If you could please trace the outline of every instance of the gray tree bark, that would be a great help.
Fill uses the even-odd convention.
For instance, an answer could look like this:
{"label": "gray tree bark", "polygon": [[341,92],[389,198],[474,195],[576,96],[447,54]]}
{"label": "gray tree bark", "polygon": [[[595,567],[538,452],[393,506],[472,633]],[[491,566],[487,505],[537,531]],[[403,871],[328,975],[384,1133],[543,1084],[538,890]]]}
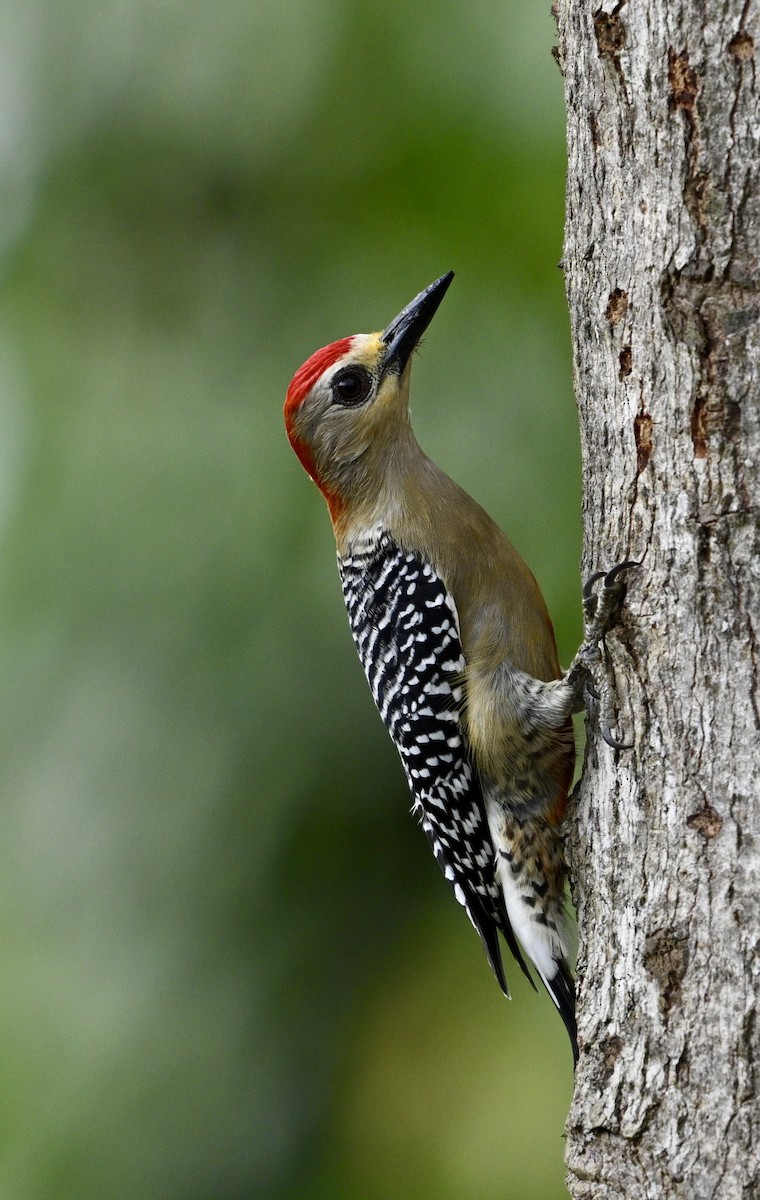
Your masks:
{"label": "gray tree bark", "polygon": [[760,193],[760,19],[751,0],[560,1],[555,7],[566,92],[569,154],[565,263],[584,460],[585,570],[636,557],[644,565],[631,578],[621,624],[607,639],[607,662],[615,690],[619,729],[635,746],[619,753],[606,747],[590,720],[586,769],[570,824],[569,855],[579,919],[579,1068],[567,1133],[569,1188],[575,1200],[614,1197],[738,1200],[760,1197],[760,1128],[758,1003],[760,918]]}

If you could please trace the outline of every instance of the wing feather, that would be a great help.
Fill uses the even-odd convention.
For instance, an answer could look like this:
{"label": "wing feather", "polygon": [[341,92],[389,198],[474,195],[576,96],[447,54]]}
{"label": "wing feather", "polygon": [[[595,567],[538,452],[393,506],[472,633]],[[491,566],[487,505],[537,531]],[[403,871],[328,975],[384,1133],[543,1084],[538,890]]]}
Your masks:
{"label": "wing feather", "polygon": [[497,932],[501,929],[512,953],[528,978],[532,981],[506,913],[482,792],[469,756],[462,718],[464,663],[456,608],[444,585],[429,563],[399,546],[387,532],[374,531],[339,559],[341,579],[352,632],[376,705],[399,752],[420,821],[438,863],[481,938],[489,962],[503,991],[508,994]]}

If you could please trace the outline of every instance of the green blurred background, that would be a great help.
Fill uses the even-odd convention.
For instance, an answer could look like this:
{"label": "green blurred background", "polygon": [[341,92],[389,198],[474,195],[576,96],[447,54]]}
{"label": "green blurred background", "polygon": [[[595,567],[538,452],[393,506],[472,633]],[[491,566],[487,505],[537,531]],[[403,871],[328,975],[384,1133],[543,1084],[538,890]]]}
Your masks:
{"label": "green blurred background", "polygon": [[579,636],[579,460],[561,272],[565,124],[549,6],[487,0],[376,4],[302,0],[19,0],[2,5],[0,167],[3,208],[0,358],[0,775],[0,1195],[3,1199],[272,1200],[552,1200],[563,1195],[562,1128],[571,1088],[571,1051],[547,996],[534,997],[512,967],[513,1003],[505,1002],[412,817],[400,766],[373,707],[349,637],[325,506],[286,444],[280,411],[289,377],[314,348],[349,333],[381,327],[421,288],[449,267],[458,274],[414,367],[414,422],[425,449],[493,512],[531,563],[546,593],[566,662]]}

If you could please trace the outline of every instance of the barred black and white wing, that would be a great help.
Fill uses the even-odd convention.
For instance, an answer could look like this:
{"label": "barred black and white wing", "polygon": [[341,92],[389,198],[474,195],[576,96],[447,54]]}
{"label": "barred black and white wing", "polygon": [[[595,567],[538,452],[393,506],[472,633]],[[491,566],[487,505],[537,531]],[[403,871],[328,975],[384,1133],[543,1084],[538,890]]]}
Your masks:
{"label": "barred black and white wing", "polygon": [[420,819],[436,859],[481,938],[490,963],[503,990],[508,994],[498,941],[500,928],[515,958],[530,979],[509,922],[496,875],[496,862],[481,790],[470,761],[462,723],[464,664],[456,608],[442,581],[428,563],[398,546],[390,535],[379,530],[353,546],[350,554],[339,556],[339,567],[352,633],[377,707],[399,752],[414,800],[413,810]]}

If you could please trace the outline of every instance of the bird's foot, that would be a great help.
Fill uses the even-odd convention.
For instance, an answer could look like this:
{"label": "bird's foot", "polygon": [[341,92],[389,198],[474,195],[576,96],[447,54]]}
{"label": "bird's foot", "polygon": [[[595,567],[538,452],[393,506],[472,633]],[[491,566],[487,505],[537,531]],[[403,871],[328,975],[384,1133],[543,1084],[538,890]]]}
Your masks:
{"label": "bird's foot", "polygon": [[[579,703],[585,693],[600,704],[599,727],[603,740],[615,750],[630,749],[632,744],[620,740],[613,731],[613,713],[612,692],[604,666],[602,646],[606,635],[616,622],[626,591],[625,572],[641,565],[636,560],[627,560],[606,571],[597,571],[590,576],[583,589],[584,639],[565,678]],[[600,589],[596,586],[601,579],[604,583]],[[580,702],[577,707],[586,707]]]}

